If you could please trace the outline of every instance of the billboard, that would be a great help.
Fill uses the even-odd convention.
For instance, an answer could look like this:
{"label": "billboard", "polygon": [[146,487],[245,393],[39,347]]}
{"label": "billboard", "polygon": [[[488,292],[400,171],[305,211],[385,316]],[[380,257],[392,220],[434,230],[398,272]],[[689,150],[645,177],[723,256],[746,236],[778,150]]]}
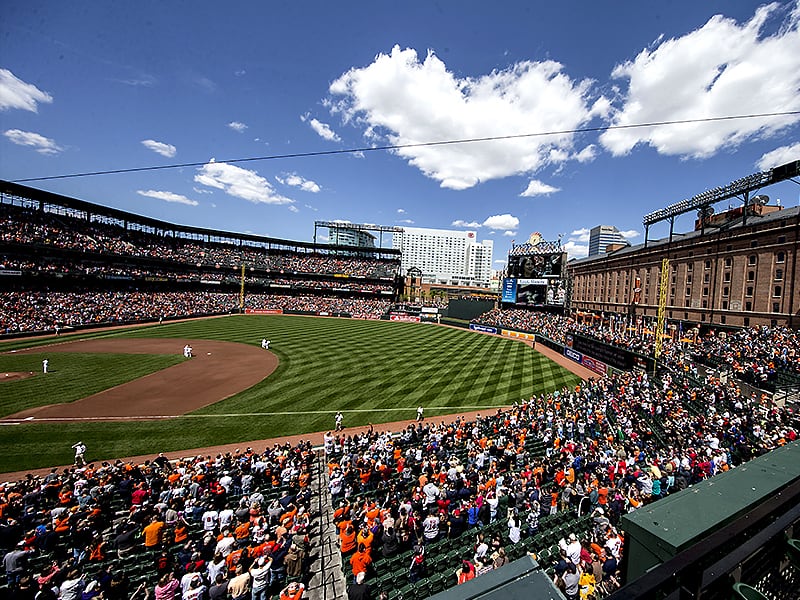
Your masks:
{"label": "billboard", "polygon": [[514,278],[505,278],[503,281],[501,301],[503,303],[513,304],[516,303],[517,295],[517,280]]}

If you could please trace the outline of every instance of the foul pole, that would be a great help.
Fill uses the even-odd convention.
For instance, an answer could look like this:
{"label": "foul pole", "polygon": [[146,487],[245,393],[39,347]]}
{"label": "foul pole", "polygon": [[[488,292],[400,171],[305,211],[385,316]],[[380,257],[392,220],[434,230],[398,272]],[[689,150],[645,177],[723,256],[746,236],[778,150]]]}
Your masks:
{"label": "foul pole", "polygon": [[654,355],[657,363],[662,351],[663,336],[665,320],[665,312],[667,300],[667,291],[669,283],[669,259],[665,257],[662,261],[660,282],[659,285],[659,300],[657,316],[657,324],[655,330],[655,340]]}
{"label": "foul pole", "polygon": [[244,305],[245,283],[245,264],[242,264],[241,267],[240,288],[240,292],[239,303],[240,312],[244,313]]}

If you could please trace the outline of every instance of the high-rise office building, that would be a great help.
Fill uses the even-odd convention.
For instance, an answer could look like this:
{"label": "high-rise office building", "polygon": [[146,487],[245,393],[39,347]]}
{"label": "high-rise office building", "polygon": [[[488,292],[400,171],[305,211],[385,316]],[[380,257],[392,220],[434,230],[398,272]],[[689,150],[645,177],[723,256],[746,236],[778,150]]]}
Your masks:
{"label": "high-rise office building", "polygon": [[476,231],[458,231],[434,229],[405,227],[403,233],[397,233],[393,235],[392,247],[401,250],[401,269],[403,276],[412,268],[420,269],[423,283],[482,287],[488,288],[491,280],[493,240],[477,241]]}
{"label": "high-rise office building", "polygon": [[345,223],[340,227],[330,227],[329,232],[329,245],[356,246],[370,248],[374,248],[376,237],[370,232],[360,228],[348,227]]}
{"label": "high-rise office building", "polygon": [[589,245],[588,256],[594,256],[605,253],[607,246],[613,244],[621,244],[627,246],[631,244],[624,238],[619,230],[615,226],[603,225],[598,225],[590,230]]}

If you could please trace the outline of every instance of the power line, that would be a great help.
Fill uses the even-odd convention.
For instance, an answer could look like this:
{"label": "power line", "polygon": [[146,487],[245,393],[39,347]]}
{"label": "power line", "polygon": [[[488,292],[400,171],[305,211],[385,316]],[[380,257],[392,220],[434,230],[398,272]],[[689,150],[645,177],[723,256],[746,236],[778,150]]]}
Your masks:
{"label": "power line", "polygon": [[[601,126],[542,132],[473,138],[405,144],[376,146],[322,151],[315,151],[214,161],[221,164],[235,164],[262,161],[312,157],[429,147],[540,137],[555,135],[562,135],[663,126],[772,117],[781,116],[800,115],[800,111],[781,112],[663,121],[638,124]],[[210,161],[196,162],[95,171],[11,180],[15,183],[21,183],[115,174],[155,171],[191,167],[202,167]]]}

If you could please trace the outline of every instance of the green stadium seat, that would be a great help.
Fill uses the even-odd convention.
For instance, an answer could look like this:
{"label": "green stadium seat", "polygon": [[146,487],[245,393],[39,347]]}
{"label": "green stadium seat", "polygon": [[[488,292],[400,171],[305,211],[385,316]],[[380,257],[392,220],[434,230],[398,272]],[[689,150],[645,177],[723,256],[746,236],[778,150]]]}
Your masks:
{"label": "green stadium seat", "polygon": [[745,583],[736,583],[733,587],[733,593],[732,600],[769,600],[769,598],[763,594],[757,589]]}
{"label": "green stadium seat", "polygon": [[796,569],[800,570],[800,539],[793,539],[795,538],[787,540],[787,554],[789,559],[792,564]]}

